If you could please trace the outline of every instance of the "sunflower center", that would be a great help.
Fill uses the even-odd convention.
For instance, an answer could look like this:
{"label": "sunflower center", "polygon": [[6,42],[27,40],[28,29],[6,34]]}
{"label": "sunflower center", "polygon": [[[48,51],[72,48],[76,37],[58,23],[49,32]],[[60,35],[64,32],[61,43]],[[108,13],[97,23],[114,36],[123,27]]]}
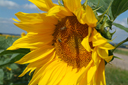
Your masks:
{"label": "sunflower center", "polygon": [[85,50],[85,48],[81,45],[81,41],[84,40],[82,39],[88,35],[88,25],[86,24],[80,24],[75,16],[69,16],[65,18],[61,20],[62,21],[58,23],[56,27],[55,31],[53,35],[54,36],[54,40],[53,41],[55,46],[56,52],[60,59],[64,61],[69,65],[73,66],[75,68],[80,68],[84,66],[87,66],[91,59],[91,53]]}

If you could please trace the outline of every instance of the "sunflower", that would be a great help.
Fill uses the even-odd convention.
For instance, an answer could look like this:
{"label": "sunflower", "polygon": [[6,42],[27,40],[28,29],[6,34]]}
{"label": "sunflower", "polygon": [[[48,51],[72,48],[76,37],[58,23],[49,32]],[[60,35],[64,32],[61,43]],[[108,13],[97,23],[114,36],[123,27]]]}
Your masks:
{"label": "sunflower", "polygon": [[45,11],[45,13],[26,13],[20,12],[16,13],[17,18],[18,16],[19,21],[14,19],[17,23],[14,24],[28,33],[24,36],[15,41],[12,46],[7,49],[9,50],[13,50],[21,48],[29,48],[31,51],[18,61],[15,63],[22,64],[29,64],[26,68],[20,76],[20,77],[24,75],[28,72],[30,71],[29,75],[30,74],[34,71],[33,77],[29,83],[29,85],[84,85],[106,85],[105,76],[105,61],[108,62],[112,59],[113,56],[108,56],[109,54],[108,50],[114,49],[114,47],[108,43],[108,40],[103,37],[102,36],[95,28],[98,21],[96,18],[94,13],[92,9],[87,4],[85,8],[81,4],[81,0],[63,0],[64,5],[62,6],[55,4],[50,0],[28,0],[33,3],[37,6],[37,7],[43,11]]}

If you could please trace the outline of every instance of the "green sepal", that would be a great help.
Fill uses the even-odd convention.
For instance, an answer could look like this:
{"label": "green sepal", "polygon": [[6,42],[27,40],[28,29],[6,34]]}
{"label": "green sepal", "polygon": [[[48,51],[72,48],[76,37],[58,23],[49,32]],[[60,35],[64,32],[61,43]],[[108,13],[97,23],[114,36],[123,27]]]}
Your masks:
{"label": "green sepal", "polygon": [[123,59],[116,56],[113,56],[113,57],[118,59],[123,60]]}
{"label": "green sepal", "polygon": [[[63,1],[64,0],[58,0],[58,4],[61,6],[64,6]],[[61,4],[61,2],[62,2],[62,3]]]}

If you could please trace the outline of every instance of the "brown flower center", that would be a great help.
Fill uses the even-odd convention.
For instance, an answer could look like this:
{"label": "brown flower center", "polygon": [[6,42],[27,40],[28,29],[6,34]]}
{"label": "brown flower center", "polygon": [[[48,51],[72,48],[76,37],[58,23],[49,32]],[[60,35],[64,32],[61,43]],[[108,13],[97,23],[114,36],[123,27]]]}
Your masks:
{"label": "brown flower center", "polygon": [[74,67],[75,68],[80,68],[84,66],[87,66],[91,59],[91,53],[85,50],[85,48],[81,45],[81,41],[84,40],[82,39],[88,35],[88,25],[86,24],[82,25],[84,24],[79,23],[76,17],[74,16],[69,16],[65,18],[60,21],[57,25],[55,31],[53,35],[54,36],[54,40],[53,41],[55,46],[56,52],[60,59],[64,61],[69,65]]}

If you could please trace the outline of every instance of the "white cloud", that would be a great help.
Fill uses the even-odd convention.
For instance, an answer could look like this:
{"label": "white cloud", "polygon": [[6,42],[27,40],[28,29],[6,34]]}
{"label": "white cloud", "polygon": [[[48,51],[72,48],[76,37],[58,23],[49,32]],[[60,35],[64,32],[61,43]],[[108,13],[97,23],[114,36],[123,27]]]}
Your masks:
{"label": "white cloud", "polygon": [[13,18],[1,18],[0,16],[0,23],[4,23],[9,24],[7,23],[12,23],[15,22],[11,19]]}
{"label": "white cloud", "polygon": [[0,6],[5,7],[9,9],[12,9],[19,8],[19,5],[16,3],[12,1],[6,0],[0,0]]}
{"label": "white cloud", "polygon": [[123,19],[122,21],[118,20],[113,21],[116,23],[118,23],[126,27],[128,27],[127,20],[127,18]]}
{"label": "white cloud", "polygon": [[[119,42],[122,41],[128,37],[128,33],[121,29],[114,26],[112,26],[114,32],[116,30],[116,33],[113,35],[113,38],[115,38],[114,40],[114,42]],[[119,20],[116,20],[113,22],[118,23],[126,27],[128,27],[128,24],[127,24],[127,18],[124,19],[119,21]],[[116,37],[116,38],[115,38]],[[128,43],[128,42],[127,43]]]}
{"label": "white cloud", "polygon": [[24,7],[22,8],[27,9],[37,9],[36,5],[32,4],[26,4],[22,6]]}

